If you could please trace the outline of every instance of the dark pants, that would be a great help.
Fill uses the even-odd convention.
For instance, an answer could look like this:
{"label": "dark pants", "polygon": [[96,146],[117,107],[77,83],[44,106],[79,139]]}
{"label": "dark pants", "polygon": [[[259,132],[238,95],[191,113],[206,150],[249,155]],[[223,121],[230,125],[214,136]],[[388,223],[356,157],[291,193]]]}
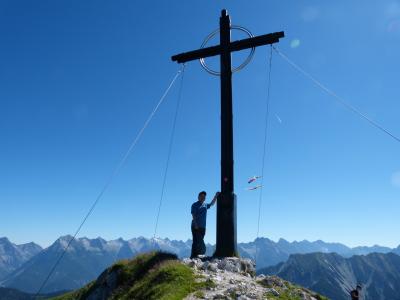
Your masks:
{"label": "dark pants", "polygon": [[193,241],[192,245],[191,258],[197,257],[199,255],[205,254],[206,250],[206,245],[205,247],[204,239],[206,228],[199,228],[195,229],[192,225],[191,229],[192,233],[192,239]]}

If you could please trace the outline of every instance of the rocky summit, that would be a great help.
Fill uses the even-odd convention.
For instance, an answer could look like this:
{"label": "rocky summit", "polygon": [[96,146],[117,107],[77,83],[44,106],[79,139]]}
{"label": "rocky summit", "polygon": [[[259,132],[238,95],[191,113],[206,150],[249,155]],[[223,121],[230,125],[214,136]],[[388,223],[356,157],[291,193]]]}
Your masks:
{"label": "rocky summit", "polygon": [[206,257],[179,260],[175,254],[160,252],[150,252],[139,255],[132,260],[122,260],[107,269],[94,281],[80,289],[55,298],[54,300],[158,300],[176,300],[184,299],[188,300],[201,299],[234,299],[241,300],[250,299],[315,300],[324,300],[328,299],[306,289],[294,285],[275,276],[255,275],[255,263],[249,259],[231,258],[217,259]]}
{"label": "rocky summit", "polygon": [[267,276],[263,275],[255,276],[255,264],[252,260],[232,257],[222,259],[203,257],[191,259],[183,259],[182,262],[191,268],[197,276],[199,281],[214,283],[205,285],[206,287],[188,295],[185,300],[204,299],[235,299],[239,300],[254,299],[281,299],[316,300],[328,299],[320,295],[307,289],[294,285],[275,276]]}

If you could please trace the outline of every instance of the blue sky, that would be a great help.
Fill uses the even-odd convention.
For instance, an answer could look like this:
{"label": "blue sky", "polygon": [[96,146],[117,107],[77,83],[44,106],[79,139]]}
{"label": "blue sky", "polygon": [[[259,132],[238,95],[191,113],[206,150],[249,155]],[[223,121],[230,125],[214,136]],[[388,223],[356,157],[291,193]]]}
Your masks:
{"label": "blue sky", "polygon": [[[394,133],[400,135],[399,110],[400,1],[275,1],[34,1],[0,1],[0,204],[0,234],[17,243],[35,241],[45,246],[61,235],[73,233],[179,67],[169,59],[171,55],[199,47],[206,35],[217,28],[221,8],[227,8],[234,24],[246,27],[255,35],[284,30],[286,37],[277,45],[281,51],[345,99]],[[393,247],[398,245],[400,178],[399,144],[336,102],[275,54],[273,58],[269,134],[260,235],[273,239],[338,241],[351,246],[380,244]],[[182,98],[164,200],[161,211],[158,236],[185,240],[190,237],[190,206],[200,190],[207,190],[210,196],[219,189],[219,79],[206,73],[196,61],[186,67]],[[113,238],[149,237],[153,234],[178,88],[176,84],[123,168],[82,230],[80,236]],[[260,47],[248,67],[234,75],[235,168],[238,203],[238,241],[250,241],[256,237],[259,191],[247,192],[247,178],[260,173],[261,167],[266,94],[268,47]],[[208,215],[207,241],[215,243],[215,208]],[[235,65],[243,59],[244,53],[232,56]],[[208,59],[210,66],[217,67],[218,59]],[[233,39],[244,37],[234,32]]]}

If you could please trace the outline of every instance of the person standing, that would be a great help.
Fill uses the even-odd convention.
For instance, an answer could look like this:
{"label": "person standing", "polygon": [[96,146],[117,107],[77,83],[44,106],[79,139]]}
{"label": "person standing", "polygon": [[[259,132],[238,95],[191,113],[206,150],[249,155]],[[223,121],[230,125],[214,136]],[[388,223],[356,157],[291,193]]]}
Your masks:
{"label": "person standing", "polygon": [[189,258],[194,258],[201,254],[205,254],[206,248],[204,242],[204,238],[206,230],[206,226],[207,210],[214,205],[217,199],[221,192],[216,193],[212,201],[208,204],[205,203],[206,195],[207,195],[205,191],[201,191],[198,195],[198,200],[194,203],[193,203],[191,207],[192,221],[191,225],[192,237],[193,242],[192,243],[191,257]]}

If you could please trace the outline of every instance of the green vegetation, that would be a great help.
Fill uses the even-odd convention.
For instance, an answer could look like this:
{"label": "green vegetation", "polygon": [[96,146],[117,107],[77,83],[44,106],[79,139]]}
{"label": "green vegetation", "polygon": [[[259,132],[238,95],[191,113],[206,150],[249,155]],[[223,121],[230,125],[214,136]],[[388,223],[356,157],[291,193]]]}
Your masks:
{"label": "green vegetation", "polygon": [[311,295],[318,300],[329,300],[328,298],[320,295],[319,294],[302,287],[283,280],[278,278],[279,281],[283,283],[283,286],[277,285],[269,285],[262,281],[258,282],[265,287],[275,289],[279,294],[279,296],[274,295],[272,292],[268,292],[265,296],[270,300],[302,300],[305,298],[301,295],[304,293]]}
{"label": "green vegetation", "polygon": [[205,297],[205,295],[203,291],[196,291],[193,295],[196,297],[201,299]]}
{"label": "green vegetation", "polygon": [[201,293],[200,289],[212,287],[214,285],[212,281],[205,281],[194,274],[191,268],[179,262],[176,256],[172,254],[160,252],[152,252],[137,256],[135,259],[120,261],[109,268],[95,281],[76,291],[54,298],[54,300],[84,300],[90,295],[94,293],[104,292],[104,282],[107,277],[116,281],[115,287],[111,290],[107,290],[108,294],[107,298],[113,300],[122,299],[143,299],[150,300],[154,299],[167,300],[176,300],[181,299],[193,292],[197,292]]}
{"label": "green vegetation", "polygon": [[66,294],[50,299],[51,300],[68,300],[85,299],[88,294],[88,292],[90,289],[94,284],[94,282],[92,282],[90,283],[79,290],[75,292],[70,292]]}

